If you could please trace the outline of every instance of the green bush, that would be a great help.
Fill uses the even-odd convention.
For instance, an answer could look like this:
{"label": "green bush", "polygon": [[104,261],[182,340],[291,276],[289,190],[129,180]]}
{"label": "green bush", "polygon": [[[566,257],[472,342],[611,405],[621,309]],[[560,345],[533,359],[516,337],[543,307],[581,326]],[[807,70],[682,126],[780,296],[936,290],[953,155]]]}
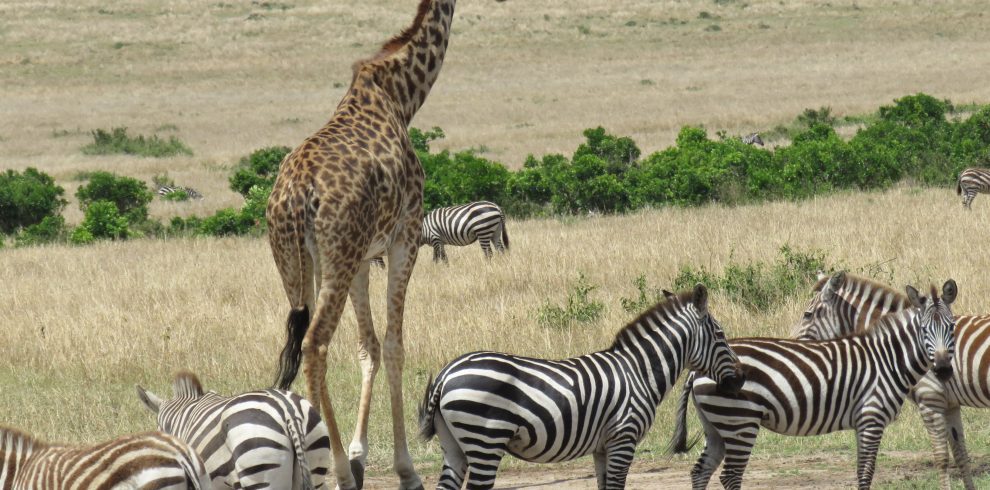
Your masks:
{"label": "green bush", "polygon": [[47,216],[39,223],[25,227],[21,231],[16,237],[16,246],[21,247],[61,242],[65,240],[66,231],[64,218],[61,216]]}
{"label": "green bush", "polygon": [[638,294],[636,298],[620,298],[620,303],[623,309],[629,313],[638,314],[655,305],[661,301],[664,297],[662,288],[648,287],[645,275],[640,274],[633,282]]}
{"label": "green bush", "polygon": [[190,199],[190,197],[187,191],[183,189],[176,189],[176,190],[163,196],[161,196],[164,200],[176,202],[186,201]]}
{"label": "green bush", "polygon": [[[101,171],[92,173],[89,177],[89,182],[77,189],[76,196],[84,213],[94,203],[100,201],[107,201],[113,203],[119,212],[129,223],[136,224],[148,220],[148,206],[154,195],[141,180],[118,175],[108,172]],[[101,238],[100,234],[94,233],[94,237]]]}
{"label": "green bush", "polygon": [[57,216],[65,206],[66,202],[62,197],[64,193],[64,189],[54,183],[54,179],[49,175],[34,168],[28,168],[22,172],[8,170],[0,175],[0,232],[10,234],[21,228],[37,224],[47,217]]}
{"label": "green bush", "polygon": [[817,280],[818,272],[831,273],[836,269],[828,264],[824,252],[819,251],[803,252],[794,250],[785,245],[779,249],[780,258],[772,264],[761,262],[742,264],[731,261],[721,274],[709,271],[703,267],[696,269],[690,266],[683,266],[674,281],[674,290],[687,289],[700,282],[712,290],[722,291],[752,311],[763,312],[778,307],[794,295],[806,292]]}
{"label": "green bush", "polygon": [[598,320],[604,311],[604,304],[590,299],[589,294],[598,287],[590,284],[582,272],[579,276],[568,297],[566,306],[562,307],[548,303],[544,304],[537,312],[537,322],[544,327],[561,329],[570,327],[575,323],[589,323]]}
{"label": "green bush", "polygon": [[510,173],[504,166],[475,155],[472,151],[464,151],[451,155],[447,150],[436,154],[419,155],[427,178],[424,184],[424,209],[427,211],[441,207],[456,205],[474,201],[487,200],[498,203],[503,201]]}
{"label": "green bush", "polygon": [[269,197],[272,190],[270,187],[254,186],[249,191],[242,208],[241,213],[244,217],[252,222],[252,226],[260,231],[264,231],[267,227],[266,218],[265,214]]}
{"label": "green bush", "polygon": [[109,131],[98,129],[92,131],[94,142],[82,148],[83,154],[92,155],[123,154],[151,157],[165,157],[177,155],[192,155],[192,151],[183,143],[174,136],[170,136],[167,140],[161,139],[156,135],[146,138],[142,135],[134,137],[127,135],[127,128],[113,128]]}
{"label": "green bush", "polygon": [[[85,229],[93,239],[126,239],[130,235],[128,227],[129,221],[125,216],[121,215],[116,204],[108,200],[99,200],[89,203],[85,211],[85,217],[80,227]],[[73,243],[77,243],[74,232],[72,239]]]}
{"label": "green bush", "polygon": [[80,226],[74,229],[70,237],[70,243],[77,245],[86,245],[94,242],[95,238],[92,234],[85,226]]}
{"label": "green bush", "polygon": [[242,157],[236,166],[234,172],[229,179],[231,189],[246,197],[252,187],[258,186],[271,188],[277,176],[282,160],[291,152],[291,148],[284,146],[273,146],[256,150],[246,157]]}
{"label": "green bush", "polygon": [[218,211],[213,215],[202,220],[196,232],[198,235],[219,236],[244,235],[250,233],[254,228],[255,223],[251,217],[245,215],[238,210],[230,208],[226,208]]}

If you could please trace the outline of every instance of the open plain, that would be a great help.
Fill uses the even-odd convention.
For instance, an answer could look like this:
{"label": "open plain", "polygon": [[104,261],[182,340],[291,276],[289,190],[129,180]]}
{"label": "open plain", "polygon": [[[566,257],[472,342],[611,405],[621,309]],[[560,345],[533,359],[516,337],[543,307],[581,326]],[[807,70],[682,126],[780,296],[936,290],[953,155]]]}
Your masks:
{"label": "open plain", "polygon": [[[464,0],[458,3],[448,57],[439,80],[413,125],[442,127],[447,135],[435,148],[467,149],[517,169],[527,155],[574,151],[584,128],[602,125],[615,134],[631,136],[646,153],[668,147],[685,123],[739,135],[788,123],[804,109],[830,106],[837,116],[865,113],[898,97],[921,91],[959,103],[990,103],[990,36],[984,2],[828,1]],[[53,175],[71,199],[64,214],[71,224],[82,220],[73,195],[81,171],[108,170],[146,180],[165,171],[179,184],[196,187],[206,199],[187,203],[152,202],[153,217],[202,215],[242,202],[226,183],[236,159],[266,145],[295,145],[324,123],[349,84],[351,64],[408,24],[415,10],[416,0],[360,0],[59,2],[10,0],[0,5],[0,170],[36,167]],[[899,186],[885,193],[840,193],[805,201],[746,206],[648,210],[628,215],[509,221],[512,253],[487,263],[476,246],[448,249],[451,267],[435,266],[424,248],[410,284],[406,313],[406,403],[409,428],[427,379],[451,358],[470,350],[493,349],[540,357],[565,357],[604,347],[632,315],[622,310],[619,299],[636,295],[633,279],[643,274],[650,286],[669,288],[683,266],[721,271],[728,263],[775,262],[780,246],[824,253],[830,263],[894,284],[924,286],[953,277],[961,287],[956,314],[990,313],[990,227],[990,198],[981,195],[966,213],[952,189]],[[51,246],[0,250],[0,421],[56,441],[90,441],[153,427],[154,421],[137,400],[134,383],[167,393],[172,372],[185,367],[199,373],[207,387],[228,394],[271,384],[288,308],[265,238],[199,238],[98,243],[87,247]],[[850,432],[815,438],[785,438],[762,432],[747,474],[747,485],[774,488],[848,488],[855,482],[854,437]],[[913,406],[887,431],[879,458],[876,488],[929,488],[937,482],[926,435]],[[698,448],[685,458],[664,456],[675,400],[668,399],[639,451],[630,488],[684,488]],[[118,126],[146,135],[176,136],[193,148],[193,155],[161,159],[81,154],[92,130]],[[714,293],[711,309],[731,336],[788,335],[806,300],[796,297],[772,311],[752,312],[729,295]],[[348,308],[330,353],[329,381],[346,439],[352,430],[359,384],[354,317]],[[591,460],[543,468],[506,459],[502,488],[592,488]],[[607,307],[601,320],[564,329],[543,328],[536,319],[544,304],[563,304],[580,273],[595,287],[590,296]],[[369,488],[394,488],[385,382],[381,378],[373,405]],[[990,412],[966,409],[964,418],[979,485],[990,486]],[[417,441],[410,447],[420,473],[434,483],[439,469],[440,446]],[[380,328],[384,319],[384,274],[372,270],[372,307]],[[691,410],[692,434],[700,431]]]}

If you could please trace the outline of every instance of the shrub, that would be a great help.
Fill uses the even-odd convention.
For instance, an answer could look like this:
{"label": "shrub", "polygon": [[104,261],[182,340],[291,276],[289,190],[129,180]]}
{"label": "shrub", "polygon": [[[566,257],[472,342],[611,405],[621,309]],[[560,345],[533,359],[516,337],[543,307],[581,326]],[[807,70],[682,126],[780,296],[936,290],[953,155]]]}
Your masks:
{"label": "shrub", "polygon": [[162,199],[175,202],[186,201],[190,199],[188,192],[184,189],[177,189],[169,193],[162,196]]}
{"label": "shrub", "polygon": [[84,245],[89,244],[95,241],[95,237],[90,233],[88,229],[83,226],[80,226],[74,229],[70,237],[70,243],[77,245]]}
{"label": "shrub", "polygon": [[410,127],[409,132],[410,140],[416,153],[423,153],[428,154],[430,150],[429,143],[436,140],[443,139],[445,135],[442,129],[438,127],[434,127],[428,131],[424,131],[414,127]]}
{"label": "shrub", "polygon": [[82,148],[83,154],[92,155],[121,154],[136,155],[148,157],[165,157],[177,155],[192,155],[192,151],[183,143],[174,136],[170,136],[168,140],[160,139],[156,134],[146,139],[142,134],[135,137],[127,136],[127,128],[112,128],[109,132],[102,129],[92,131],[94,142]]}
{"label": "shrub", "polygon": [[[89,178],[89,182],[77,189],[76,196],[80,203],[80,207],[85,211],[94,203],[100,201],[108,201],[115,205],[119,213],[130,223],[139,223],[148,219],[148,205],[154,196],[144,182],[130,177],[120,176],[107,172],[102,171],[92,173]],[[99,238],[102,236],[94,232],[95,237]]]}
{"label": "shrub", "polygon": [[427,178],[424,184],[424,207],[426,211],[441,207],[450,206],[481,200],[487,200],[500,203],[506,194],[509,171],[503,166],[476,155],[470,151],[463,151],[452,155],[446,150],[436,154],[419,155]]}
{"label": "shrub", "polygon": [[598,287],[590,284],[582,272],[579,276],[568,297],[566,306],[562,307],[548,303],[544,304],[537,313],[537,320],[540,325],[549,328],[569,328],[574,322],[583,323],[588,323],[598,320],[604,311],[604,304],[600,302],[589,299],[590,293]]}
{"label": "shrub", "polygon": [[256,150],[249,155],[241,158],[229,180],[231,189],[246,197],[253,186],[258,186],[271,188],[277,176],[282,160],[291,152],[291,148],[284,146],[273,146]]}
{"label": "shrub", "polygon": [[[80,227],[85,229],[93,239],[125,239],[129,237],[128,219],[120,214],[118,207],[114,202],[106,200],[98,200],[89,204],[85,211],[85,217]],[[75,232],[72,243],[76,243]]]}
{"label": "shrub", "polygon": [[200,235],[217,236],[243,235],[249,233],[253,228],[254,222],[250,217],[245,215],[239,211],[231,208],[226,208],[217,211],[215,215],[203,219],[198,228],[196,233]]}
{"label": "shrub", "polygon": [[637,298],[620,298],[620,303],[623,309],[629,313],[638,314],[660,302],[664,297],[663,293],[661,288],[648,288],[645,275],[642,274],[632,281],[637,290],[638,294]]}
{"label": "shrub", "polygon": [[752,311],[761,312],[778,307],[796,294],[806,292],[817,280],[818,272],[832,273],[835,269],[827,265],[824,252],[818,251],[804,252],[796,251],[785,245],[779,249],[780,258],[773,265],[761,262],[741,264],[730,261],[721,275],[709,271],[704,268],[695,269],[689,266],[683,266],[674,281],[674,288],[679,289],[689,288],[698,283],[705,284],[709,289],[722,291]]}
{"label": "shrub", "polygon": [[65,222],[63,216],[47,216],[39,223],[23,228],[16,238],[16,246],[20,247],[44,244],[64,241],[66,232],[65,227]]}
{"label": "shrub", "polygon": [[267,229],[266,217],[265,215],[270,194],[272,190],[270,187],[254,186],[249,191],[242,208],[241,213],[244,217],[252,222],[252,226],[261,231]]}
{"label": "shrub", "polygon": [[58,215],[67,203],[62,197],[64,193],[64,189],[54,183],[54,179],[49,175],[34,168],[28,168],[23,172],[8,170],[0,175],[0,232],[10,234],[21,228],[40,223],[44,218]]}

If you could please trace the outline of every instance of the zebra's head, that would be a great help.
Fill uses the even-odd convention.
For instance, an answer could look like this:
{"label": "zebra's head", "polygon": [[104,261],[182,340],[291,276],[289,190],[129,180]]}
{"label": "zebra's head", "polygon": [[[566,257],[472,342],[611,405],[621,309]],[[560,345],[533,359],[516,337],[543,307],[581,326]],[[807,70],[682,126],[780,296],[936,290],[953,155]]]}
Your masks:
{"label": "zebra's head", "polygon": [[[690,310],[693,310],[694,314],[691,322],[694,335],[689,335],[688,356],[687,363],[692,370],[698,371],[717,382],[719,392],[737,394],[745,382],[745,377],[737,357],[728,344],[723,329],[708,309],[708,290],[703,284],[697,284],[693,290]],[[670,298],[674,293],[664,292]]]}
{"label": "zebra's head", "polygon": [[173,398],[165,400],[140,386],[136,386],[138,397],[149,410],[157,414],[157,419],[160,430],[170,434],[174,434],[177,419],[183,408],[193,403],[205,394],[198,377],[193,373],[186,371],[179,371],[173,379]]}
{"label": "zebra's head", "polygon": [[937,295],[936,287],[932,286],[930,297],[921,296],[917,290],[911,286],[905,287],[910,303],[920,310],[918,317],[920,321],[920,337],[926,354],[932,366],[932,370],[940,380],[944,381],[950,378],[953,373],[952,363],[955,347],[954,331],[955,327],[955,320],[950,308],[957,295],[957,286],[954,280],[950,279],[943,284],[941,299]]}
{"label": "zebra's head", "polygon": [[851,306],[839,293],[846,281],[846,272],[838,272],[831,277],[811,299],[799,322],[795,327],[792,337],[799,340],[825,340],[838,338],[847,335],[855,329],[854,310]]}

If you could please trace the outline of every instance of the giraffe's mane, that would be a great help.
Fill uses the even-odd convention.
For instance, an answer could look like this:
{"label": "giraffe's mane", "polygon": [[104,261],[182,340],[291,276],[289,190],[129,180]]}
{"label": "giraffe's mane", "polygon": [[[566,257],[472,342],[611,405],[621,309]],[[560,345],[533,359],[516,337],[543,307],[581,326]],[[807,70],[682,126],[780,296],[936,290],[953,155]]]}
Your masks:
{"label": "giraffe's mane", "polygon": [[422,26],[427,15],[434,0],[420,0],[416,15],[411,25],[397,35],[385,42],[377,54],[365,60],[360,61],[355,65],[359,66],[367,62],[377,61],[392,55],[412,40],[416,33]]}
{"label": "giraffe's mane", "polygon": [[673,297],[664,299],[642,313],[618,331],[613,342],[613,347],[617,345],[628,331],[632,330],[638,325],[646,321],[647,318],[666,318],[669,311],[682,308],[687,304],[693,304],[693,291],[689,290],[676,293]]}

